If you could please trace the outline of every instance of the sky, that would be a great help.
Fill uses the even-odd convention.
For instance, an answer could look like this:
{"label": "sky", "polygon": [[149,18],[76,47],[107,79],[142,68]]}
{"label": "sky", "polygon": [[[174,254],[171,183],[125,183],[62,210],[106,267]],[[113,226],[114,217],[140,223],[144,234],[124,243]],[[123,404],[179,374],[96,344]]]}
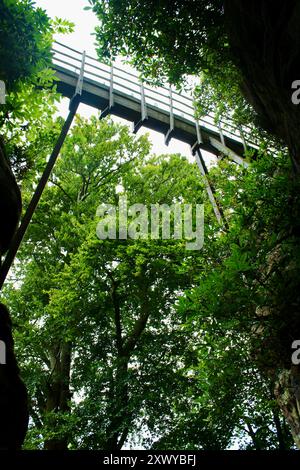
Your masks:
{"label": "sky", "polygon": [[[98,21],[94,13],[90,10],[84,10],[83,8],[89,5],[88,0],[36,0],[35,4],[46,11],[51,18],[58,17],[69,20],[75,24],[75,28],[73,33],[66,35],[56,35],[55,39],[77,50],[81,51],[85,50],[88,54],[96,57],[95,46],[95,38],[92,34]],[[176,153],[180,153],[191,159],[191,152],[189,146],[173,138],[167,148],[164,143],[164,135],[142,127],[137,134],[138,136],[147,133],[149,134],[152,145],[152,151],[157,154]],[[99,111],[81,104],[78,112],[85,117],[93,115],[99,115]],[[66,116],[68,108],[68,100],[64,98],[58,110],[61,115]],[[112,119],[127,124],[131,127],[131,123],[115,117]]]}

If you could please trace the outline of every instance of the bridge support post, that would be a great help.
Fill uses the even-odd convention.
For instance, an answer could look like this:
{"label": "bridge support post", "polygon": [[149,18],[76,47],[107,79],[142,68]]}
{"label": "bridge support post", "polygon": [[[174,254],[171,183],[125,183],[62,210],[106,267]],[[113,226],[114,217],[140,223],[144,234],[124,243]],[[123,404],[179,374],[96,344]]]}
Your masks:
{"label": "bridge support post", "polygon": [[23,218],[20,226],[13,239],[9,250],[1,267],[0,274],[0,289],[1,289],[6,279],[8,273],[24,236],[41,197],[50,175],[71,125],[79,104],[79,100],[77,98],[72,104],[67,118],[63,126],[60,134],[40,180]]}
{"label": "bridge support post", "polygon": [[224,225],[225,228],[228,229],[228,225],[223,213],[222,209],[215,197],[215,192],[212,186],[209,181],[207,168],[203,158],[199,144],[196,143],[191,149],[194,156],[195,156],[198,167],[203,178],[204,185],[213,208],[215,216],[220,225]]}
{"label": "bridge support post", "polygon": [[53,150],[39,182],[20,225],[13,238],[9,250],[1,267],[0,274],[0,290],[1,290],[6,279],[8,273],[16,255],[27,229],[47,183],[61,149],[77,111],[80,101],[82,89],[85,61],[85,52],[83,52],[82,57],[81,67],[74,96],[70,99],[69,109],[69,113],[65,121]]}

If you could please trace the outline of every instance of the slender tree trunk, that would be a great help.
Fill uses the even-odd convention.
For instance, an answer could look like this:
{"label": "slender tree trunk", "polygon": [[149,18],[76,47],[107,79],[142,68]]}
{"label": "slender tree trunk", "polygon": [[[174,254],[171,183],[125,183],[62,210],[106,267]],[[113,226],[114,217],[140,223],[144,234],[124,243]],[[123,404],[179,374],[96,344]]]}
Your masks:
{"label": "slender tree trunk", "polygon": [[116,372],[111,400],[111,405],[109,413],[110,417],[110,423],[106,431],[106,440],[103,446],[104,450],[120,450],[124,444],[128,435],[129,431],[132,414],[128,392],[128,367],[130,359],[142,334],[146,327],[151,312],[149,300],[149,294],[145,277],[141,274],[137,282],[139,289],[140,316],[135,322],[131,332],[128,336],[123,338],[122,332],[121,309],[120,300],[117,289],[117,284],[111,276],[112,287],[111,295],[114,313],[115,333],[115,341],[117,353],[117,359]]}
{"label": "slender tree trunk", "polygon": [[[72,348],[71,343],[63,343],[52,352],[50,360],[51,364],[51,379],[49,385],[46,401],[45,410],[45,416],[48,426],[55,431],[57,423],[55,413],[71,413],[70,404],[70,383],[71,361],[71,356]],[[62,433],[57,437],[45,440],[44,447],[47,450],[67,450],[69,441],[67,433]],[[46,417],[48,413],[51,413],[50,417]],[[59,433],[59,424],[57,430]]]}
{"label": "slender tree trunk", "polygon": [[276,433],[278,442],[278,446],[279,450],[287,450],[284,435],[281,424],[279,414],[277,410],[273,410],[273,418],[276,430]]}
{"label": "slender tree trunk", "polygon": [[245,420],[248,431],[248,433],[252,440],[255,450],[261,450],[261,446],[259,440],[257,439],[255,431],[253,429],[251,424],[249,420]]}

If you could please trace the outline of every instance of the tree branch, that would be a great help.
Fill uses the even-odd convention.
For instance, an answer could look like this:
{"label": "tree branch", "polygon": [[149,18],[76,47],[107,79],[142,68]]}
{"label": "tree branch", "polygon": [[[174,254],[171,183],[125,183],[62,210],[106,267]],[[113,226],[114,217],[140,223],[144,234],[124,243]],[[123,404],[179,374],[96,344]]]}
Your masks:
{"label": "tree branch", "polygon": [[140,337],[146,326],[149,317],[151,312],[150,309],[148,294],[148,290],[145,285],[145,281],[143,278],[139,289],[141,301],[141,315],[136,321],[133,328],[132,332],[129,336],[124,343],[123,350],[123,354],[126,356],[130,356],[134,349]]}
{"label": "tree branch", "polygon": [[49,181],[54,185],[58,187],[67,197],[70,201],[74,202],[73,198],[67,193],[61,185],[52,179]]}
{"label": "tree branch", "polygon": [[110,274],[108,274],[111,279],[112,285],[111,294],[114,311],[114,320],[115,326],[116,340],[116,344],[119,357],[121,354],[122,356],[122,342],[123,344],[122,334],[121,315],[119,297],[117,291],[117,284],[116,282]]}

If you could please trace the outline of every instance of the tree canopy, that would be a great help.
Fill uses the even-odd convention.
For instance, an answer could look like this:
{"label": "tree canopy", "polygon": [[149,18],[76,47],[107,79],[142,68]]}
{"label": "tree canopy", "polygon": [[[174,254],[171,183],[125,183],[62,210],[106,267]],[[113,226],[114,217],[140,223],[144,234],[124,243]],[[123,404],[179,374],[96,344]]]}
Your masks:
{"label": "tree canopy", "polygon": [[[195,93],[198,114],[214,111],[216,120],[228,113],[238,125],[251,124],[260,140],[254,159],[247,169],[221,158],[208,174],[227,223],[226,229],[217,223],[196,164],[181,155],[152,155],[149,138],[132,136],[127,127],[107,120],[77,118],[36,211],[2,297],[12,314],[17,355],[30,397],[30,426],[25,445],[26,449],[119,449],[135,445],[153,449],[227,449],[237,445],[240,449],[290,449],[300,445],[299,394],[300,366],[291,362],[291,344],[300,337],[299,178],[295,178],[299,165],[298,110],[291,104],[289,87],[299,56],[295,26],[300,13],[295,1],[274,6],[272,16],[266,0],[260,0],[258,9],[253,2],[223,1],[189,1],[89,0],[90,6],[101,20],[96,32],[99,57],[110,59],[121,53],[138,68],[145,80],[187,86],[190,74],[199,78]],[[23,203],[26,208],[62,125],[62,118],[53,118],[58,97],[49,65],[53,31],[70,31],[73,25],[63,20],[50,21],[46,13],[29,0],[0,0],[0,78],[6,82],[8,95],[0,110],[1,137],[22,188]],[[124,198],[138,213],[151,206],[204,205],[204,243],[201,249],[186,250],[186,239],[173,235],[163,239],[164,222],[158,218],[158,237],[142,236],[142,223],[149,227],[149,211],[132,230],[136,237],[99,237],[99,223],[109,231],[110,210]],[[190,218],[195,229],[202,211]],[[125,226],[130,231],[132,220],[129,216]],[[174,213],[169,220],[175,231]],[[287,59],[284,54],[288,47],[291,52]]]}
{"label": "tree canopy", "polygon": [[58,19],[51,21],[46,12],[40,8],[36,8],[33,0],[0,0],[0,7],[1,14],[0,21],[0,79],[5,81],[8,90],[20,79],[25,80],[32,77],[51,64],[51,50],[53,37],[53,33],[58,29],[62,32],[70,27],[70,23]]}
{"label": "tree canopy", "polygon": [[[226,194],[225,213],[232,218],[232,231],[225,240],[215,220],[196,166],[179,155],[151,157],[148,139],[131,137],[127,128],[108,122],[78,118],[65,146],[20,252],[14,275],[18,281],[5,289],[5,298],[11,309],[16,327],[16,340],[18,356],[30,395],[31,424],[25,448],[67,449],[113,449],[136,445],[156,449],[224,449],[237,442],[240,448],[289,448],[292,444],[272,390],[273,376],[261,372],[258,358],[265,355],[252,351],[257,347],[254,329],[260,321],[250,316],[254,303],[240,277],[242,272],[255,286],[254,271],[250,267],[251,248],[245,245],[249,227],[265,213],[244,214],[235,193],[237,185],[243,188],[239,198],[248,197],[256,201],[268,194],[274,203],[270,189],[252,193],[253,182],[263,167],[272,186],[271,166],[264,159],[250,174],[224,162],[222,171],[215,169],[212,174],[219,191]],[[97,208],[102,202],[117,204],[121,195],[126,195],[128,202],[148,204],[205,203],[205,243],[202,250],[187,251],[184,240],[111,239],[99,240],[95,232],[98,225]],[[262,238],[263,253],[269,253],[275,241]],[[267,211],[262,220],[262,234],[270,222]],[[30,183],[24,188],[25,204],[31,190]],[[228,301],[217,302],[219,297]]]}
{"label": "tree canopy", "polygon": [[40,147],[52,145],[53,136],[47,134],[47,139],[43,130],[56,110],[56,104],[59,100],[54,83],[54,73],[51,68],[52,55],[51,50],[54,32],[66,33],[71,31],[73,27],[72,23],[59,18],[51,20],[45,11],[36,7],[32,0],[0,0],[0,79],[4,81],[6,90],[6,100],[0,107],[0,138],[18,180],[21,181],[27,171],[34,166],[34,161],[38,159],[38,148],[32,144],[39,139]]}

